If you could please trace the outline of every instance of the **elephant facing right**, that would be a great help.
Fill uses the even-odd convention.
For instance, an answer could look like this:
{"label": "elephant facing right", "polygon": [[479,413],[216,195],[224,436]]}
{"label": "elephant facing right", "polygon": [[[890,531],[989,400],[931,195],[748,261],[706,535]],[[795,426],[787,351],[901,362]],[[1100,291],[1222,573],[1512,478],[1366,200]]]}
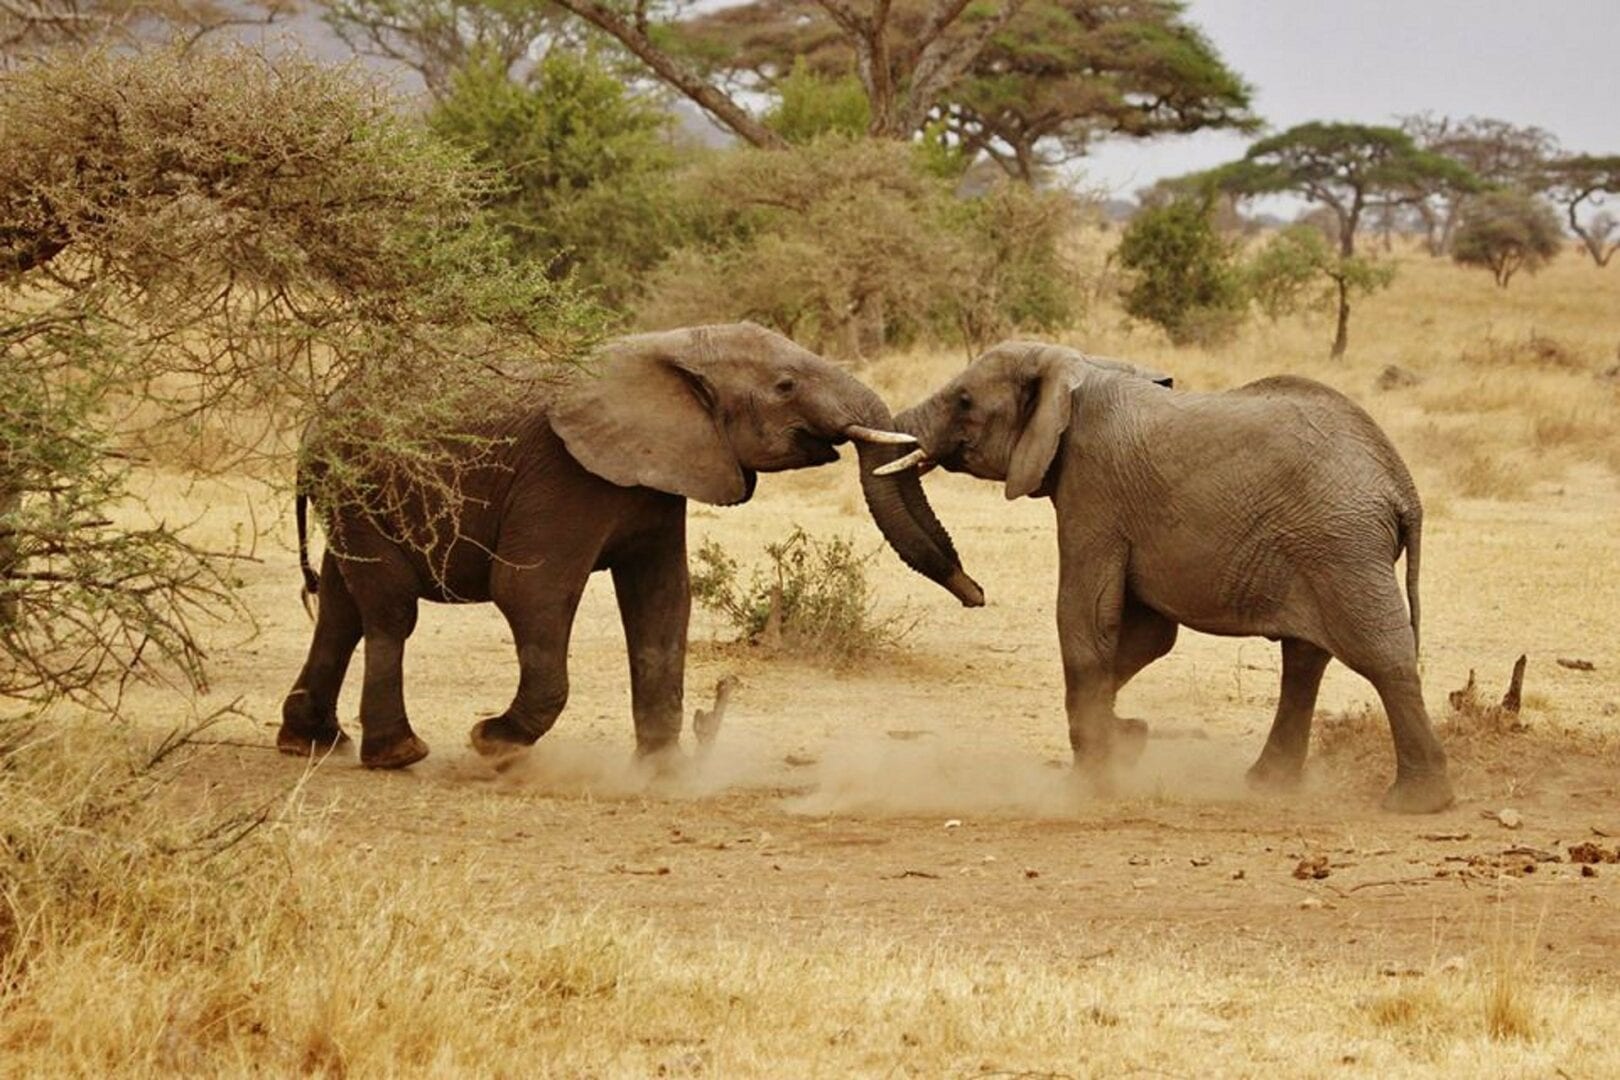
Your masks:
{"label": "elephant facing right", "polygon": [[[1006,498],[1050,497],[1056,514],[1060,563],[1057,611],[1070,739],[1077,766],[1105,776],[1129,730],[1113,713],[1116,693],[1141,669],[1170,650],[1181,625],[1216,635],[1263,636],[1282,643],[1282,685],[1273,727],[1249,778],[1267,786],[1297,782],[1304,766],[1319,683],[1332,657],[1372,682],[1389,716],[1398,767],[1383,806],[1399,812],[1436,812],[1455,802],[1444,755],[1424,708],[1417,656],[1421,505],[1409,472],[1387,437],[1364,411],[1330,387],[1294,376],[1271,377],[1224,393],[1187,393],[1119,364],[1050,345],[1009,342],[992,349],[931,397],[895,418],[895,427],[918,438],[919,449],[880,471],[938,466],[1005,483]],[[1393,566],[1406,551],[1406,604]]]}

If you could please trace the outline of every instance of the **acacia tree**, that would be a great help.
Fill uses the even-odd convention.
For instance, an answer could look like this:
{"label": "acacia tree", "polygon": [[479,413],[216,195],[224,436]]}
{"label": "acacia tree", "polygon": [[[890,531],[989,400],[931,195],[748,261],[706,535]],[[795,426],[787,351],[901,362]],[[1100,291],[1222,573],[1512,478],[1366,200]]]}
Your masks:
{"label": "acacia tree", "polygon": [[36,58],[60,47],[83,48],[110,43],[126,47],[148,40],[163,38],[177,40],[181,49],[190,48],[209,34],[226,28],[272,24],[294,10],[293,0],[257,0],[252,4],[237,4],[224,0],[0,0],[0,67]]}
{"label": "acacia tree", "polygon": [[543,45],[567,36],[566,18],[552,6],[527,0],[318,0],[325,22],[357,54],[393,61],[416,71],[435,100],[442,100],[450,94],[455,76],[472,65],[495,66],[517,81],[526,62],[535,62]]}
{"label": "acacia tree", "polygon": [[1453,256],[1458,264],[1490,268],[1497,286],[1505,288],[1520,269],[1533,274],[1558,254],[1562,245],[1563,229],[1555,211],[1539,198],[1519,191],[1499,190],[1478,195],[1468,202],[1456,231]]}
{"label": "acacia tree", "polygon": [[[312,417],[357,455],[386,454],[398,474],[440,484],[454,514],[459,450],[476,466],[481,446],[456,446],[448,421],[469,394],[511,399],[553,359],[571,356],[596,331],[597,313],[537,270],[515,265],[477,203],[486,183],[464,156],[400,115],[392,101],[342,72],[240,52],[210,55],[102,53],[27,66],[0,79],[0,401],[0,694],[40,703],[65,695],[95,698],[132,675],[176,671],[195,685],[203,675],[193,619],[230,601],[225,565],[131,499],[131,459],[205,436],[217,469],[262,461],[287,481],[299,431]],[[336,470],[331,493],[359,499],[386,496],[342,487],[349,474]]]}
{"label": "acacia tree", "polygon": [[[929,71],[919,49],[935,29],[941,7],[912,0],[878,3],[869,10],[823,0],[757,0],[718,9],[674,25],[676,39],[698,67],[750,89],[773,90],[801,64],[830,81],[855,73],[867,97],[870,133],[903,138],[930,124],[948,132],[969,156],[984,152],[1013,175],[1030,182],[1041,167],[1085,153],[1091,141],[1101,135],[1145,136],[1215,127],[1253,129],[1249,89],[1223,62],[1206,37],[1183,17],[1184,5],[1174,0],[1026,0],[998,26],[991,20],[977,25],[988,33],[981,41],[964,29],[945,29],[942,40],[956,50],[952,78],[919,82]],[[959,17],[971,28],[972,8]]]}
{"label": "acacia tree", "polygon": [[1276,234],[1257,251],[1243,270],[1249,294],[1261,310],[1272,320],[1300,311],[1334,310],[1346,295],[1369,295],[1390,285],[1394,279],[1394,265],[1359,257],[1345,258],[1335,250],[1332,242],[1320,228],[1308,223],[1295,223]]}
{"label": "acacia tree", "polygon": [[[1457,119],[1425,112],[1401,117],[1401,127],[1422,149],[1442,155],[1464,166],[1484,185],[1532,193],[1542,189],[1546,164],[1557,153],[1558,143],[1554,136],[1540,127],[1515,125],[1499,119],[1472,117]],[[1424,226],[1430,254],[1437,256],[1451,250],[1452,237],[1467,204],[1471,191],[1438,186],[1432,197],[1412,204],[1412,209]]]}
{"label": "acacia tree", "polygon": [[[1345,123],[1309,122],[1254,143],[1241,160],[1213,171],[1205,181],[1238,195],[1249,196],[1286,192],[1298,194],[1330,210],[1336,222],[1340,260],[1356,259],[1356,241],[1360,227],[1373,209],[1414,204],[1431,196],[1437,189],[1473,191],[1481,184],[1463,165],[1417,146],[1409,135],[1395,128]],[[1352,285],[1358,274],[1339,274],[1336,333],[1330,355],[1340,358],[1347,349]]]}
{"label": "acacia tree", "polygon": [[1620,194],[1620,155],[1599,156],[1578,155],[1555,160],[1547,165],[1544,175],[1545,191],[1565,209],[1568,226],[1579,239],[1598,267],[1605,267],[1620,248],[1620,221],[1606,211],[1599,210],[1583,220],[1582,213],[1583,203],[1600,208],[1606,195]]}

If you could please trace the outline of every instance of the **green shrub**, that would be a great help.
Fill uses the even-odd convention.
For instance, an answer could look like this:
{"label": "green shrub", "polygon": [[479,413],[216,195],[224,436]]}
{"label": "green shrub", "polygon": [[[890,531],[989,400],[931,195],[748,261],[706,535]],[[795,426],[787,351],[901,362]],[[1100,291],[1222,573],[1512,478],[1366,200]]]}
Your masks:
{"label": "green shrub", "polygon": [[1301,311],[1329,311],[1335,307],[1341,289],[1349,295],[1365,295],[1386,287],[1394,280],[1395,266],[1359,256],[1341,256],[1319,228],[1311,224],[1296,224],[1280,231],[1257,252],[1245,269],[1249,292],[1263,312],[1273,320]]}
{"label": "green shrub", "polygon": [[739,565],[717,541],[706,541],[695,554],[696,567],[691,579],[692,594],[701,606],[722,616],[745,642],[843,663],[899,643],[907,631],[900,616],[879,616],[872,601],[865,570],[876,554],[860,555],[846,537],[820,541],[796,525],[787,539],[766,545],[767,567],[755,569],[744,586]]}
{"label": "green shrub", "polygon": [[857,138],[867,134],[871,119],[870,104],[859,79],[852,75],[832,80],[809,69],[804,57],[796,58],[793,71],[774,86],[779,101],[764,115],[764,123],[791,144],[808,144],[828,134]]}
{"label": "green shrub", "polygon": [[621,75],[591,53],[557,49],[549,53],[523,84],[511,81],[504,64],[493,58],[471,65],[455,75],[448,94],[429,114],[429,124],[436,133],[463,147],[496,176],[499,187],[485,201],[519,255],[540,261],[554,280],[570,277],[593,290],[605,304],[622,310],[636,298],[648,274],[661,262],[675,236],[677,220],[672,208],[672,174],[678,159],[671,137],[671,117],[656,100],[629,89]]}
{"label": "green shrub", "polygon": [[819,350],[852,357],[925,335],[965,339],[974,346],[1018,329],[1049,330],[1069,320],[1074,302],[1059,245],[1071,205],[1062,195],[1039,195],[1009,184],[971,202],[956,198],[953,181],[936,170],[934,159],[911,144],[827,134],[806,145],[780,150],[743,149],[717,156],[692,171],[685,181],[686,243],[658,271],[640,320],[654,328],[725,319],[753,319]]}
{"label": "green shrub", "polygon": [[956,204],[948,222],[959,238],[962,254],[954,285],[945,294],[941,304],[942,316],[973,353],[1017,331],[1054,332],[1072,324],[1079,313],[1079,295],[1074,285],[1076,271],[1065,258],[1060,243],[1075,221],[1075,201],[1065,192],[1038,192],[1024,184],[1008,180],[999,183],[985,195]]}
{"label": "green shrub", "polygon": [[1118,253],[1120,265],[1132,275],[1122,297],[1128,314],[1161,326],[1176,344],[1210,344],[1231,337],[1243,320],[1246,303],[1242,277],[1237,268],[1235,245],[1221,236],[1214,226],[1214,202],[1206,197],[1179,198],[1164,205],[1145,209],[1136,215],[1124,231]]}
{"label": "green shrub", "polygon": [[1519,269],[1533,275],[1560,252],[1565,237],[1562,224],[1553,208],[1543,200],[1519,191],[1501,190],[1474,197],[1465,204],[1453,241],[1453,258],[1460,265],[1490,268],[1497,284],[1504,289]]}
{"label": "green shrub", "polygon": [[758,321],[817,350],[855,357],[926,321],[931,307],[945,292],[958,252],[938,225],[949,191],[944,182],[919,170],[909,147],[886,140],[825,136],[808,145],[782,150],[738,149],[698,166],[686,179],[684,198],[692,241],[659,270],[641,320],[654,327],[745,318]]}

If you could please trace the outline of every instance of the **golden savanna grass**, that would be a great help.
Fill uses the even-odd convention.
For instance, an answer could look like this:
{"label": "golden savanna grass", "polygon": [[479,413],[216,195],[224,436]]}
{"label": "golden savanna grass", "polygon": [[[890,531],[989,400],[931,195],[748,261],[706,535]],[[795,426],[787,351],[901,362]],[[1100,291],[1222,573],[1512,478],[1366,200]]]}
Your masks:
{"label": "golden savanna grass", "polygon": [[[1455,894],[1494,912],[1478,926],[1442,929],[1442,894],[1412,885],[1417,920],[1434,910],[1433,945],[1386,972],[1353,921],[1355,896],[1282,879],[1324,917],[1310,948],[1247,912],[1177,922],[1170,869],[1100,861],[1085,874],[1142,877],[1120,905],[1171,912],[1127,946],[1087,943],[1113,913],[1086,907],[1078,886],[1006,915],[1022,932],[963,934],[950,905],[976,888],[976,856],[951,880],[904,879],[888,923],[828,896],[823,917],[795,922],[751,902],[749,877],[715,878],[702,894],[714,918],[666,909],[651,877],[613,901],[536,884],[587,876],[596,865],[654,874],[657,856],[629,846],[614,824],[634,812],[708,822],[718,834],[781,829],[771,794],[713,810],[636,790],[616,802],[585,792],[547,801],[438,774],[432,783],[284,764],[233,773],[214,748],[190,766],[184,749],[149,767],[152,747],[183,710],[159,695],[134,696],[127,728],[91,718],[0,730],[0,1072],[18,1075],[964,1076],[1605,1075],[1620,1073],[1620,988],[1609,978],[1586,983],[1547,963],[1546,905],[1575,901],[1486,880]],[[1499,763],[1581,753],[1613,770],[1613,624],[1620,384],[1598,376],[1620,360],[1620,275],[1571,256],[1503,291],[1479,274],[1403,250],[1396,287],[1357,306],[1346,361],[1328,361],[1326,319],[1257,323],[1222,347],[1177,349],[1100,299],[1065,342],[1169,370],[1189,389],[1219,389],[1282,370],[1323,378],[1365,404],[1413,465],[1427,508],[1425,663],[1431,706],[1476,664],[1488,699],[1528,639],[1537,651],[1523,715],[1537,741],[1442,720],[1466,789],[1500,804],[1528,782]],[[961,616],[908,578],[881,578],[878,592],[927,614],[892,676],[751,665],[772,762],[815,733],[919,725],[936,714],[997,708],[980,741],[970,715],[937,752],[955,762],[1001,740],[1029,754],[1016,770],[985,764],[986,781],[1032,789],[1051,780],[1040,760],[1062,746],[1050,611],[1049,513],[945,477],[930,492],[1000,606]],[[306,638],[285,529],[273,529],[248,568],[246,602],[279,637],[224,625],[211,633],[220,686],[252,716],[229,732],[262,745]],[[1256,747],[1275,685],[1265,646],[1188,641],[1133,693],[1146,714],[1201,720]],[[830,469],[778,478],[736,516],[693,510],[694,542],[717,534],[734,551],[782,536],[790,522],[854,531],[862,512],[850,478]],[[607,746],[624,747],[623,657],[609,602],[588,597],[576,637],[575,697],[553,741],[600,729]],[[430,764],[454,758],[453,738],[486,692],[448,677],[503,645],[497,631],[432,656],[433,614],[407,667],[414,709],[447,712]],[[275,521],[254,480],[188,486],[153,476],[150,511],[197,522],[199,541],[230,548],[245,515]],[[1387,739],[1375,707],[1322,726],[1324,760],[1355,759],[1357,808],[1387,779]],[[915,401],[963,363],[960,352],[922,351],[871,360],[861,373],[897,407]],[[870,852],[894,851],[885,875],[910,869],[908,848],[879,846],[949,801],[898,797],[895,819],[834,800],[822,821],[872,834]],[[1178,815],[1177,832],[1236,844],[1209,823],[1236,810],[1169,790],[1121,807],[1120,822]],[[504,856],[493,833],[516,820],[537,831],[557,817],[593,855],[535,864]],[[1343,826],[1354,861],[1427,827],[1361,816]],[[1067,858],[1105,832],[1036,837],[1026,858]],[[1324,709],[1354,709],[1366,690],[1336,670],[1324,690]],[[1550,669],[1549,654],[1585,650],[1601,664],[1592,678]],[[722,663],[697,650],[688,687],[696,700]],[[1016,790],[1001,804],[1029,817],[1066,813]],[[1112,236],[1086,233],[1077,247],[1097,272]],[[888,796],[908,782],[889,761],[869,781]],[[1419,376],[1415,386],[1375,389],[1388,364]],[[731,904],[764,920],[762,933],[726,922]],[[1478,834],[1477,804],[1442,825]],[[1566,540],[1587,561],[1561,562],[1546,550]],[[1220,873],[1199,888],[1237,888],[1213,851]],[[1190,761],[1222,756],[1193,742]]]}
{"label": "golden savanna grass", "polygon": [[1543,986],[1532,966],[1534,928],[1498,927],[1480,957],[1435,957],[1426,970],[1382,973],[1309,965],[1279,948],[1257,967],[1244,944],[1195,961],[1164,945],[1054,965],[1036,950],[987,953],[942,941],[917,947],[857,936],[762,942],[669,939],[655,923],[592,913],[511,910],[522,885],[472,866],[357,867],[322,850],[328,822],[302,808],[294,786],[264,826],[234,843],[241,817],[182,807],[121,762],[109,766],[102,732],[74,731],[7,747],[2,806],[16,863],[7,880],[0,1052],[15,1075],[183,1074],[713,1076],[1245,1074],[1260,1068],[1304,1076],[1352,1065],[1383,1075],[1534,1074],[1555,1062],[1590,1076],[1620,1069],[1620,1053],[1606,1033],[1620,998],[1611,989]]}

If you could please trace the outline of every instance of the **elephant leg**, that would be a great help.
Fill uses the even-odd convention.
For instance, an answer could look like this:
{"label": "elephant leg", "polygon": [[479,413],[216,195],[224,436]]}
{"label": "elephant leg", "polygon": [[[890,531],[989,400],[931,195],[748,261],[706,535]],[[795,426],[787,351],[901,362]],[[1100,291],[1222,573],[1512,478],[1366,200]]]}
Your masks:
{"label": "elephant leg", "polygon": [[550,731],[567,702],[569,691],[567,660],[573,620],[589,574],[589,565],[568,567],[560,565],[549,570],[542,565],[523,569],[503,568],[496,576],[492,597],[512,628],[520,670],[518,689],[511,704],[503,714],[480,721],[471,728],[470,743],[483,757],[502,758],[530,746]]}
{"label": "elephant leg", "polygon": [[1076,766],[1105,784],[1114,763],[1117,722],[1113,709],[1117,656],[1125,594],[1123,555],[1099,555],[1092,550],[1077,558],[1068,549],[1060,552],[1058,622],[1066,691],[1065,699],[1071,748]]}
{"label": "elephant leg", "polygon": [[1177,623],[1127,595],[1122,609],[1119,636],[1114,662],[1114,684],[1116,690],[1121,689],[1141,670],[1170,651],[1177,638],[1179,627]]}
{"label": "elephant leg", "polygon": [[612,573],[627,646],[638,757],[677,751],[683,720],[683,682],[691,604],[683,518],[668,529],[662,530],[635,552],[614,562]]}
{"label": "elephant leg", "polygon": [[1282,642],[1282,682],[1275,718],[1262,753],[1247,774],[1250,783],[1259,786],[1287,787],[1296,784],[1301,777],[1307,756],[1315,705],[1321,680],[1331,655],[1328,651],[1301,639],[1285,638]]}
{"label": "elephant leg", "polygon": [[[407,586],[408,575],[393,574],[387,587],[376,590],[381,602],[361,606],[364,636],[364,675],[360,711],[362,734],[360,760],[366,768],[396,769],[414,764],[428,755],[428,746],[414,733],[407,718],[403,694],[403,658],[405,643],[416,628],[418,605],[413,579]],[[366,573],[380,568],[367,566]]]}
{"label": "elephant leg", "polygon": [[1359,607],[1341,603],[1334,615],[1331,646],[1335,657],[1371,682],[1380,697],[1390,723],[1397,763],[1396,778],[1383,799],[1386,810],[1407,813],[1438,812],[1456,801],[1448,775],[1447,758],[1434,733],[1423,699],[1414,634],[1392,570],[1371,596],[1363,595]]}
{"label": "elephant leg", "polygon": [[[1170,651],[1177,637],[1178,624],[1144,605],[1127,594],[1122,611],[1119,638],[1113,666],[1115,692],[1124,687],[1141,669]],[[1135,761],[1143,752],[1149,732],[1147,723],[1137,718],[1115,717],[1115,736],[1121,760],[1128,763]]]}
{"label": "elephant leg", "polygon": [[354,651],[362,636],[361,615],[330,551],[323,559],[319,588],[317,617],[310,650],[303,668],[283,704],[283,721],[275,743],[281,752],[305,757],[349,743],[337,719],[338,696]]}
{"label": "elephant leg", "polygon": [[1390,721],[1397,759],[1396,779],[1383,798],[1384,809],[1402,813],[1432,813],[1448,808],[1456,801],[1449,778],[1446,756],[1433,731],[1422,696],[1421,682],[1415,656],[1406,662],[1397,663],[1366,674],[1378,692]]}

